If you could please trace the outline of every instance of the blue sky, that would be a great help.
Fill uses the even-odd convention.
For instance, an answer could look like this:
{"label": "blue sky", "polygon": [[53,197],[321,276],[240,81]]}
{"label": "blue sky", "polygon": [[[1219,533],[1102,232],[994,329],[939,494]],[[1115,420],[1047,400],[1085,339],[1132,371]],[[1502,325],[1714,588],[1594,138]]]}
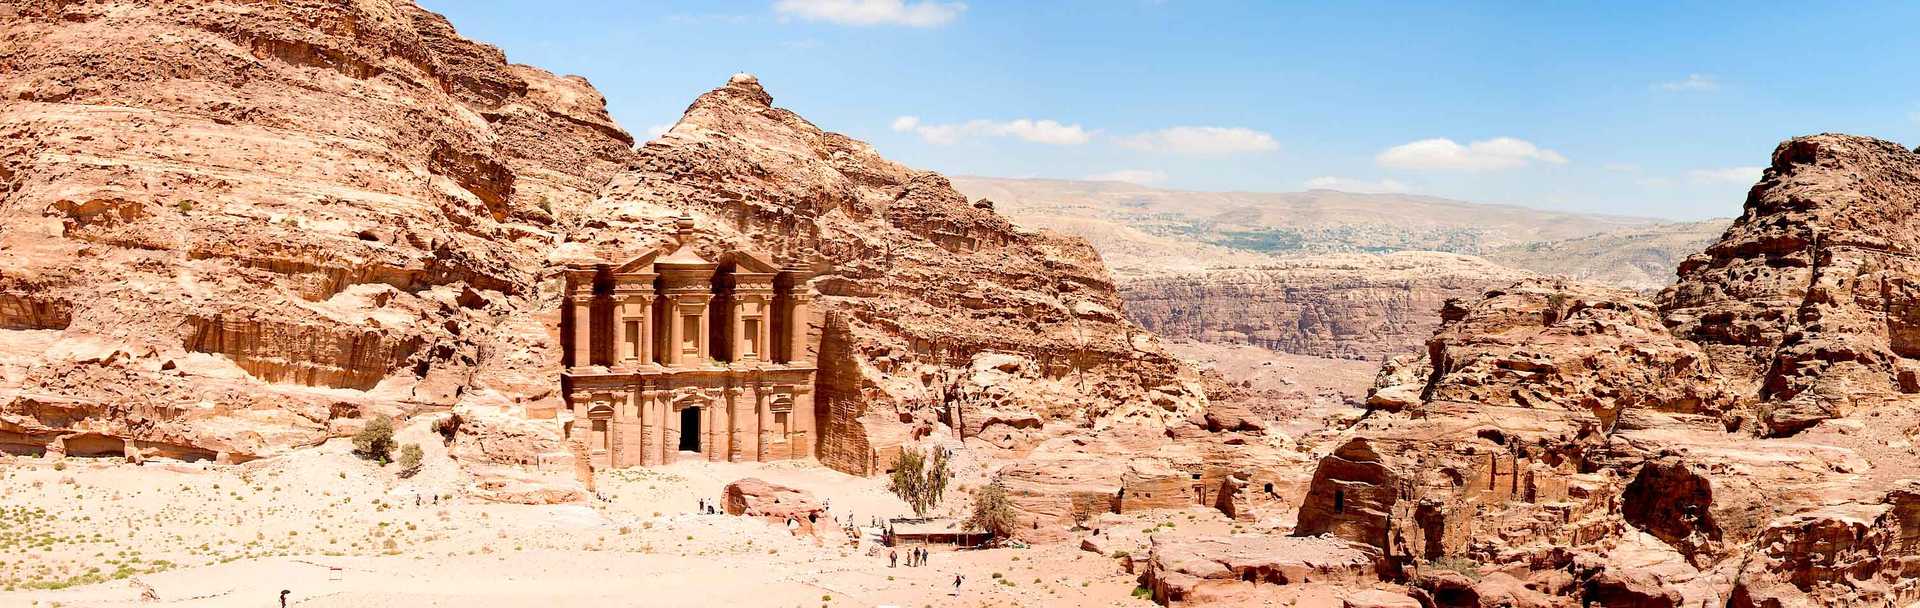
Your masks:
{"label": "blue sky", "polygon": [[589,78],[607,97],[614,117],[637,136],[673,122],[693,98],[740,70],[755,73],[780,104],[828,129],[866,140],[895,161],[951,174],[1068,178],[1108,177],[1191,190],[1297,191],[1311,187],[1417,193],[1545,208],[1687,219],[1737,215],[1746,191],[1780,139],[1833,130],[1920,144],[1919,5],[1848,3],[1715,4],[1711,3],[1342,3],[1304,4],[1131,0],[1096,2],[956,2],[913,0],[768,0],[757,2],[646,2],[421,0],[450,18],[463,35],[500,46],[513,61]]}

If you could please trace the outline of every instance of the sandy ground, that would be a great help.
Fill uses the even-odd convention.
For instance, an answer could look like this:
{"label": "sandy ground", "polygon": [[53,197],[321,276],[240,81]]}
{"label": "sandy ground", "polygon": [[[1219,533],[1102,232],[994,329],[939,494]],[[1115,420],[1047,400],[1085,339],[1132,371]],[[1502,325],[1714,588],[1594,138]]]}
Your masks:
{"label": "sandy ground", "polygon": [[[929,567],[888,567],[884,549],[870,556],[841,536],[795,538],[780,525],[752,518],[695,514],[698,498],[717,498],[726,482],[751,476],[809,490],[830,501],[836,518],[870,519],[907,513],[905,504],[884,491],[884,480],[852,477],[813,465],[696,463],[602,473],[601,492],[610,501],[540,506],[491,503],[464,496],[468,477],[431,444],[426,470],[409,479],[350,455],[344,440],[294,455],[234,466],[69,458],[61,464],[16,456],[0,463],[0,606],[276,606],[280,590],[288,590],[288,605],[309,606],[838,606],[1146,606],[1149,602],[1132,596],[1137,581],[1114,560],[1066,546],[957,551],[936,549]],[[159,600],[140,600],[147,587]],[[955,594],[954,576],[966,579]],[[1196,516],[1170,512],[1169,520]]]}

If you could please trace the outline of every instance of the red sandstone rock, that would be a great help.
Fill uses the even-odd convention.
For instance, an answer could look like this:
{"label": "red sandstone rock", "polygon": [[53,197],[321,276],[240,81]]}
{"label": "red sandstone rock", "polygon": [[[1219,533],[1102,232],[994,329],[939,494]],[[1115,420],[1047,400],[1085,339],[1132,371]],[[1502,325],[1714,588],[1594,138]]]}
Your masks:
{"label": "red sandstone rock", "polygon": [[1320,356],[1375,360],[1416,349],[1439,322],[1430,312],[1448,298],[1474,297],[1483,292],[1529,275],[1475,257],[1431,252],[1402,252],[1389,255],[1325,255],[1256,265],[1132,279],[1121,286],[1129,317],[1166,336],[1232,344],[1249,344],[1283,352]]}
{"label": "red sandstone rock", "polygon": [[[523,406],[551,403],[555,356],[540,318],[551,307],[538,288],[555,235],[568,229],[554,215],[570,215],[629,159],[632,139],[612,123],[598,94],[581,79],[508,64],[498,49],[459,38],[441,16],[400,1],[270,3],[119,0],[93,3],[26,3],[0,27],[8,75],[0,91],[0,319],[9,347],[26,349],[0,377],[0,442],[38,450],[49,433],[96,432],[183,457],[244,459],[313,444],[328,437],[328,408],[344,397],[303,387],[350,389],[383,413],[485,397]],[[122,354],[102,358],[80,350],[93,344]]]}
{"label": "red sandstone rock", "polygon": [[[313,445],[336,435],[341,410],[367,417],[451,406],[546,421],[558,408],[557,274],[566,261],[634,253],[669,238],[671,217],[697,215],[707,246],[750,249],[818,270],[816,315],[805,321],[819,341],[818,454],[822,463],[860,475],[883,471],[898,446],[935,428],[995,454],[1016,456],[1089,420],[1177,424],[1205,408],[1196,374],[1163,351],[1155,337],[1120,317],[1121,301],[1097,254],[1081,240],[1022,228],[953,191],[944,177],[887,161],[863,143],[819,129],[773,103],[756,79],[743,75],[696,99],[672,131],[636,150],[586,81],[507,63],[498,49],[458,37],[444,18],[402,0],[270,3],[117,1],[22,4],[0,28],[8,78],[0,86],[0,325],[8,350],[0,383],[0,446],[37,454],[59,434],[96,433],[183,458],[243,460]],[[525,464],[564,452],[556,434],[498,424],[492,436],[454,440],[463,459]],[[982,356],[1025,359],[975,379],[968,362]]]}
{"label": "red sandstone rock", "polygon": [[1280,585],[1328,582],[1365,585],[1378,577],[1379,553],[1369,547],[1336,539],[1264,536],[1245,536],[1174,539],[1158,534],[1153,539],[1142,580],[1161,604],[1203,603],[1206,596],[1243,586]]}
{"label": "red sandstone rock", "polygon": [[1763,180],[1750,191],[1745,211],[1718,243],[1680,265],[1680,282],[1662,293],[1662,307],[1676,335],[1701,343],[1712,355],[1716,369],[1750,398],[1768,403],[1756,420],[1768,434],[1793,434],[1823,419],[1842,417],[1873,402],[1859,399],[1860,394],[1893,395],[1920,392],[1912,357],[1920,356],[1920,327],[1914,327],[1910,311],[1919,295],[1910,287],[1919,271],[1908,259],[1920,245],[1920,234],[1910,224],[1920,206],[1920,156],[1895,143],[1867,138],[1827,134],[1793,139],[1778,146]]}
{"label": "red sandstone rock", "polygon": [[797,523],[799,533],[810,534],[815,533],[817,520],[828,518],[824,505],[809,492],[775,484],[754,478],[745,478],[728,484],[723,491],[723,508],[728,514],[760,517],[779,525],[785,525],[789,519]]}
{"label": "red sandstone rock", "polygon": [[1359,591],[1342,598],[1342,608],[1421,608],[1420,602],[1405,594],[1382,590],[1370,589]]}
{"label": "red sandstone rock", "polygon": [[1571,580],[1540,580],[1532,589],[1503,578],[1496,589],[1511,603],[1541,603],[1532,592],[1565,594],[1551,601],[1627,606],[1896,604],[1920,586],[1920,543],[1888,541],[1914,535],[1907,481],[1919,459],[1910,430],[1920,425],[1902,345],[1904,254],[1920,241],[1910,226],[1920,197],[1920,156],[1885,141],[1825,134],[1786,142],[1749,200],[1748,211],[1721,241],[1685,264],[1658,307],[1625,292],[1556,281],[1526,281],[1447,308],[1422,360],[1392,360],[1376,380],[1374,415],[1319,463],[1300,514],[1296,534],[1329,534],[1374,546],[1401,568],[1442,559],[1472,559],[1504,574],[1567,571]]}

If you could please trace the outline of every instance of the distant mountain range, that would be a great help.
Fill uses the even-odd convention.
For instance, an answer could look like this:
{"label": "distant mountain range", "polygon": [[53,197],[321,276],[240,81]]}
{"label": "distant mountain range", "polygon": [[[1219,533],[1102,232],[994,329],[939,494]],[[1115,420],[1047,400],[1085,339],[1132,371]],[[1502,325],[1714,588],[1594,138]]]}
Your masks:
{"label": "distant mountain range", "polygon": [[1529,275],[1549,274],[1640,290],[1656,290],[1672,282],[1678,262],[1720,236],[1731,220],[1676,222],[1652,218],[1561,212],[1405,194],[1363,194],[1326,190],[1284,193],[1174,191],[1119,182],[973,177],[953,177],[954,186],[972,199],[985,199],[1021,225],[1055,230],[1087,238],[1100,251],[1120,284],[1131,319],[1163,335],[1213,342],[1258,345],[1278,351],[1327,357],[1374,359],[1417,347],[1438,324],[1437,304],[1450,297],[1470,297]]}

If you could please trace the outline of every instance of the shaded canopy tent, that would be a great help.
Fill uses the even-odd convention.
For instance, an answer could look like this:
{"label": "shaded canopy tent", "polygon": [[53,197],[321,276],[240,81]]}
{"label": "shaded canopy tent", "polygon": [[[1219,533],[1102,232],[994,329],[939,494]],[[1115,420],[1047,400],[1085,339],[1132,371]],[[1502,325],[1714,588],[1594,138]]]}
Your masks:
{"label": "shaded canopy tent", "polygon": [[901,518],[889,520],[885,540],[888,546],[942,544],[964,547],[986,546],[993,538],[992,532],[984,530],[966,530],[963,522],[955,518],[932,518],[922,519]]}

